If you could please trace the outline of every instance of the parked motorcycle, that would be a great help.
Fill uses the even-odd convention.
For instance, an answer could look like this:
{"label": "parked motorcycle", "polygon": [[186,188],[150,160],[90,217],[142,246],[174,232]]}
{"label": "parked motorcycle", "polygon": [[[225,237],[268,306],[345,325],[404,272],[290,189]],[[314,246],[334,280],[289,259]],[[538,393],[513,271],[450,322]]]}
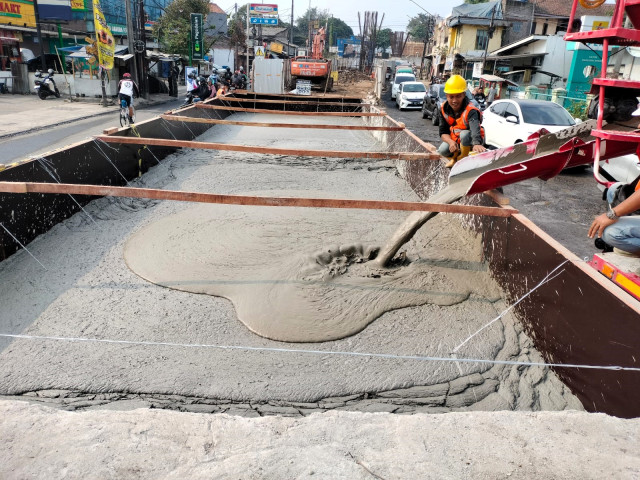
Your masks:
{"label": "parked motorcycle", "polygon": [[60,98],[60,94],[58,89],[53,78],[54,73],[53,69],[49,69],[46,76],[42,78],[42,72],[36,70],[35,77],[36,77],[34,89],[35,89],[37,94],[40,99],[45,100],[49,96],[53,95],[57,98]]}

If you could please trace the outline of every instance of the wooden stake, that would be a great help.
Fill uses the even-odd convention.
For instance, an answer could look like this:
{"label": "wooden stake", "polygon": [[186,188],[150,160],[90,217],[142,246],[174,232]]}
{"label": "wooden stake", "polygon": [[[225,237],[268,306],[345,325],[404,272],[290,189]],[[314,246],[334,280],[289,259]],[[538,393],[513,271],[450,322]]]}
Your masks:
{"label": "wooden stake", "polygon": [[[353,130],[376,131],[400,131],[404,130],[404,126],[390,127],[378,126],[348,125],[314,124],[275,123],[234,121],[211,119],[182,116],[162,114],[161,118],[169,121],[188,122],[208,124],[216,124],[261,127],[282,128],[326,129]],[[115,128],[112,134],[119,129]],[[105,130],[103,133],[107,133]]]}
{"label": "wooden stake", "polygon": [[326,116],[348,116],[355,117],[378,116],[386,116],[386,112],[316,112],[286,111],[280,110],[258,109],[236,107],[216,106],[218,105],[204,104],[199,102],[195,104],[196,108],[244,112],[257,113],[282,114],[283,115],[303,115]]}
{"label": "wooden stake", "polygon": [[317,198],[281,197],[268,197],[214,194],[141,188],[92,185],[20,182],[0,182],[0,192],[21,194],[30,193],[67,194],[139,198],[204,203],[261,206],[323,208],[335,208],[377,210],[419,211],[429,211],[445,213],[472,214],[501,217],[508,217],[519,212],[513,209],[452,204],[365,200]]}
{"label": "wooden stake", "polygon": [[331,158],[353,158],[376,159],[403,160],[407,161],[424,159],[433,160],[440,160],[441,156],[437,153],[423,152],[369,152],[347,151],[305,150],[242,145],[166,139],[138,137],[110,136],[96,136],[96,140],[113,143],[181,148],[211,149],[225,151],[238,151],[250,153],[295,156],[326,157]]}
{"label": "wooden stake", "polygon": [[294,100],[277,100],[255,99],[249,99],[233,97],[225,97],[221,100],[224,102],[235,102],[258,103],[280,104],[297,105],[308,105],[316,107],[321,106],[333,106],[356,107],[368,106],[370,104],[356,103],[326,102],[313,102]]}

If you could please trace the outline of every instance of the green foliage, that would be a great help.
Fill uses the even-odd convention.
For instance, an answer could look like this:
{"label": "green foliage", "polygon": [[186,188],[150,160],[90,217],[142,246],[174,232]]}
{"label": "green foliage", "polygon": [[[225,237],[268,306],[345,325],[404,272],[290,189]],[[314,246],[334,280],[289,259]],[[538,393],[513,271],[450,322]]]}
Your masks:
{"label": "green foliage", "polygon": [[[168,5],[163,14],[158,20],[154,26],[153,34],[163,46],[163,49],[168,53],[178,54],[188,58],[189,53],[190,13],[200,13],[206,16],[209,12],[209,0],[175,0]],[[208,48],[216,34],[209,29],[205,29],[204,35],[205,39],[205,46]]]}
{"label": "green foliage", "polygon": [[381,48],[385,50],[391,46],[391,41],[392,29],[386,28],[379,31],[376,38],[376,47]]}
{"label": "green foliage", "polygon": [[428,40],[431,36],[433,32],[432,31],[433,17],[422,13],[420,13],[416,16],[411,18],[407,26],[407,30],[409,34],[414,40],[419,41],[423,41]]}
{"label": "green foliage", "polygon": [[247,8],[247,4],[238,7],[237,13],[234,13],[231,17],[228,26],[229,27],[228,31],[231,42],[234,44],[244,45],[246,42],[246,25],[247,17],[246,12]]}
{"label": "green foliage", "polygon": [[584,121],[587,120],[587,115],[588,105],[586,101],[572,100],[565,109],[571,114],[571,116],[575,118],[579,118]]}
{"label": "green foliage", "polygon": [[342,20],[331,16],[329,10],[321,10],[316,7],[312,7],[306,11],[303,15],[297,18],[294,30],[294,43],[300,46],[306,45],[309,34],[309,17],[312,24],[317,22],[319,26],[327,26],[327,45],[337,46],[337,39],[352,36],[354,31]]}

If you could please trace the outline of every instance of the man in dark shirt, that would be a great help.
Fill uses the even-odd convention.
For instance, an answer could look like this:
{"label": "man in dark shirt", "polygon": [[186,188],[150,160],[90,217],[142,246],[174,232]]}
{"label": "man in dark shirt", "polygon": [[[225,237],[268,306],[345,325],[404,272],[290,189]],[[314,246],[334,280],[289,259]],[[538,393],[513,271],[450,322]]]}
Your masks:
{"label": "man in dark shirt", "polygon": [[484,131],[481,126],[482,116],[480,110],[473,106],[466,96],[467,82],[459,75],[454,75],[445,82],[445,93],[448,101],[442,103],[439,113],[439,134],[443,141],[438,150],[441,155],[451,159],[445,166],[451,168],[460,159],[468,155],[471,150],[477,153],[486,151],[484,145]]}

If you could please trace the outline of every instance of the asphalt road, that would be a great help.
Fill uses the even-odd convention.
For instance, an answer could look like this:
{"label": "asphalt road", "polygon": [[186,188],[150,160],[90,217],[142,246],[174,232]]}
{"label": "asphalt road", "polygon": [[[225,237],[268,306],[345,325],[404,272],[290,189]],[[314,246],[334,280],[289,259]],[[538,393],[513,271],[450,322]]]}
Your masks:
{"label": "asphalt road", "polygon": [[[591,259],[594,253],[598,252],[591,239],[587,238],[588,227],[596,216],[605,211],[606,205],[592,175],[591,167],[568,170],[548,181],[532,179],[504,187],[504,193],[510,200],[511,205],[525,215],[543,230],[579,257]],[[383,104],[389,116],[403,123],[421,139],[439,147],[438,127],[433,126],[430,119],[422,119],[421,110],[398,111],[394,100],[390,99],[390,88],[383,97]]]}
{"label": "asphalt road", "polygon": [[[114,108],[111,115],[101,115],[57,126],[53,128],[48,128],[25,134],[8,137],[0,140],[0,148],[2,152],[1,164],[7,164],[35,156],[74,144],[100,134],[107,128],[119,126],[119,111]],[[154,117],[170,109],[176,108],[184,102],[184,98],[179,97],[174,100],[160,105],[151,105],[136,109],[136,121],[143,121]]]}

